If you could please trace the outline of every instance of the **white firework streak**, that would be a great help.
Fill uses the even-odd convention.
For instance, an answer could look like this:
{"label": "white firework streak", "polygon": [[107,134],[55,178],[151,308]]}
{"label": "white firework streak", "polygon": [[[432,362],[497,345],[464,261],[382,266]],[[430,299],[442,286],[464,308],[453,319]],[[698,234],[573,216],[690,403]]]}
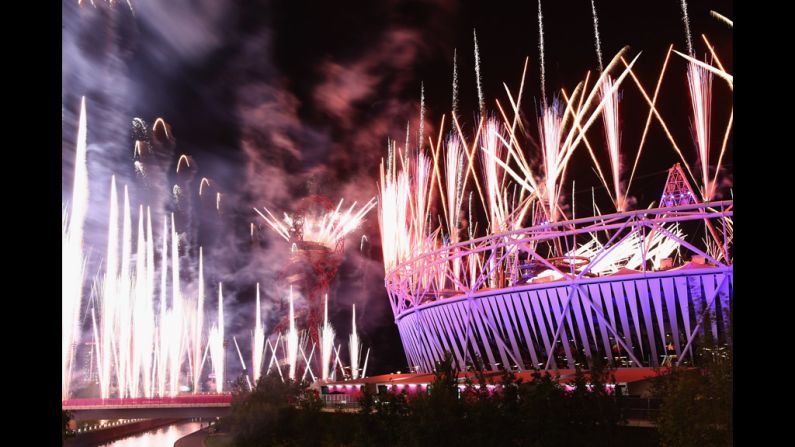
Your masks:
{"label": "white firework streak", "polygon": [[222,283],[219,282],[218,305],[218,316],[217,323],[211,328],[208,342],[210,351],[215,379],[216,393],[223,393],[224,373],[224,321],[223,304]]}
{"label": "white firework streak", "polygon": [[457,62],[457,49],[454,49],[453,68],[452,93],[452,113],[454,117],[457,115],[458,103],[458,85]]}
{"label": "white firework streak", "polygon": [[70,392],[74,347],[79,341],[80,331],[79,320],[82,297],[83,282],[85,275],[85,256],[83,252],[83,240],[84,226],[88,205],[88,178],[86,161],[87,139],[87,120],[85,106],[85,96],[81,101],[75,157],[75,166],[70,213],[64,207],[62,219],[62,399],[68,399]]}
{"label": "white firework streak", "polygon": [[256,289],[256,299],[255,326],[253,335],[252,352],[252,374],[254,383],[257,383],[261,374],[265,338],[264,327],[262,323],[260,299],[260,284],[257,282]]}
{"label": "white firework streak", "polygon": [[541,80],[541,87],[543,102],[544,109],[548,108],[547,107],[547,100],[545,90],[545,74],[544,55],[543,23],[543,19],[541,5],[541,0],[538,0],[538,13],[539,35],[540,68]]}
{"label": "white firework streak", "polygon": [[503,197],[501,185],[502,173],[502,168],[497,164],[497,160],[503,158],[503,146],[501,141],[501,127],[499,123],[496,119],[491,118],[486,121],[481,143],[484,153],[482,158],[486,188],[486,198],[488,202],[488,208],[490,217],[491,233],[495,234],[505,230],[507,221],[507,211]]}
{"label": "white firework streak", "polygon": [[236,340],[236,336],[233,336],[233,341],[235,345],[236,350],[238,354],[241,365],[244,371],[247,369],[241,352],[238,344]]}
{"label": "white firework streak", "polygon": [[686,37],[687,40],[688,54],[693,55],[692,37],[691,34],[688,13],[686,0],[681,0],[681,6],[683,14],[683,19],[685,27]]}
{"label": "white firework streak", "polygon": [[203,260],[203,247],[199,247],[199,264],[198,291],[195,322],[193,336],[193,357],[194,361],[193,382],[193,394],[199,393],[200,383],[200,378],[202,370],[202,366],[199,360],[202,354],[202,344],[203,322],[205,290],[204,285]]}
{"label": "white firework streak", "polygon": [[[366,215],[377,203],[374,197],[357,211],[355,211],[357,202],[353,203],[346,211],[340,211],[345,199],[340,200],[336,209],[320,216],[309,215],[304,216],[303,231],[303,240],[319,243],[331,249],[335,248],[338,242],[360,225]],[[286,241],[290,242],[290,228],[294,223],[294,219],[285,213],[283,221],[279,221],[268,209],[264,208],[266,215],[255,208],[254,210]]]}
{"label": "white firework streak", "polygon": [[424,91],[424,82],[421,82],[421,94],[420,111],[419,128],[418,145],[418,149],[421,149],[423,147],[424,131],[425,98]]}
{"label": "white firework streak", "polygon": [[[450,240],[450,244],[457,244],[459,240],[458,221],[460,210],[462,195],[462,179],[464,163],[464,156],[458,136],[451,135],[447,140],[447,148],[445,163],[445,172],[447,199],[447,216],[448,220],[447,224]],[[455,256],[453,269],[455,278],[458,278],[460,273],[460,259]]]}
{"label": "white firework streak", "polygon": [[324,381],[329,379],[329,368],[334,344],[335,332],[333,328],[329,323],[328,318],[328,295],[325,296],[324,321],[321,333],[321,362],[322,366],[321,371],[321,377]]}
{"label": "white firework streak", "polygon": [[349,349],[351,365],[350,364],[352,379],[357,379],[359,375],[359,357],[361,348],[356,326],[356,319],[355,304],[353,305],[352,326],[352,331],[349,338]]}
{"label": "white firework streak", "polygon": [[289,366],[289,374],[288,376],[290,380],[295,381],[298,349],[298,335],[295,324],[294,305],[294,300],[292,287],[291,285],[289,300],[289,331],[287,335],[287,351]]}
{"label": "white firework streak", "polygon": [[539,132],[542,136],[541,140],[542,150],[545,172],[545,192],[547,203],[547,214],[550,221],[556,221],[558,213],[558,196],[557,181],[559,174],[559,166],[561,162],[561,124],[562,118],[558,110],[557,103],[543,110],[543,115],[539,122]]}
{"label": "white firework streak", "polygon": [[612,79],[608,74],[600,88],[600,96],[604,105],[602,114],[609,157],[613,179],[615,206],[617,211],[623,211],[625,206],[623,195],[620,186],[620,173],[621,169],[620,148],[619,107],[618,89],[613,89],[613,83]]}
{"label": "white firework streak", "polygon": [[594,0],[591,0],[592,12],[594,26],[595,42],[595,46],[597,54],[600,72],[603,71],[603,61],[601,49],[601,45],[599,32],[598,27],[598,18],[595,6]]}
{"label": "white firework streak", "polygon": [[158,333],[158,351],[157,386],[159,396],[164,396],[166,392],[165,386],[167,379],[168,353],[168,340],[167,335],[164,331],[168,320],[167,303],[166,305],[167,295],[168,255],[168,219],[164,217],[164,222],[162,234],[163,238],[161,250],[161,269],[160,300],[160,313]]}
{"label": "white firework streak", "polygon": [[688,66],[688,79],[693,116],[692,121],[694,136],[700,160],[703,179],[702,193],[704,201],[709,201],[714,193],[713,186],[709,181],[710,123],[712,91],[712,74],[707,70],[691,62]]}
{"label": "white firework streak", "polygon": [[111,181],[109,212],[108,239],[105,272],[102,291],[101,314],[101,356],[97,357],[101,365],[100,374],[100,393],[102,398],[110,398],[110,391],[112,351],[111,342],[113,338],[115,314],[115,298],[117,290],[118,254],[118,208],[115,176],[112,176]]}
{"label": "white firework streak", "polygon": [[169,328],[168,350],[169,360],[169,395],[174,396],[178,394],[183,352],[184,328],[182,318],[183,313],[180,280],[179,251],[179,239],[176,231],[174,214],[172,212],[171,217],[171,251],[172,295],[171,318],[173,326]]}
{"label": "white firework streak", "polygon": [[154,246],[154,239],[151,218],[151,213],[149,207],[147,209],[146,280],[146,292],[144,318],[146,324],[151,324],[146,330],[146,338],[150,351],[146,356],[143,363],[144,375],[144,385],[146,397],[152,397],[154,388],[154,371],[156,332],[156,321],[154,311],[155,275]]}
{"label": "white firework streak", "polygon": [[476,79],[479,104],[479,110],[481,114],[485,113],[485,105],[481,82],[482,82],[481,77],[480,62],[479,49],[477,41],[476,31],[473,29],[474,50]]}

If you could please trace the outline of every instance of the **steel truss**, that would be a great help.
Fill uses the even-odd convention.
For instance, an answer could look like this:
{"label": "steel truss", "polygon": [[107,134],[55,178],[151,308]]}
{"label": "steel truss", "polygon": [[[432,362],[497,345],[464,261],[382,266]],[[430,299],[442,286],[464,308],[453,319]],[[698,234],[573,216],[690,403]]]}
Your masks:
{"label": "steel truss", "polygon": [[[386,274],[385,283],[409,365],[418,371],[427,372],[450,351],[459,369],[464,369],[477,358],[491,369],[509,368],[515,370],[569,368],[597,356],[618,367],[660,366],[665,355],[675,356],[677,363],[693,361],[693,344],[708,328],[719,339],[725,337],[728,329],[728,310],[733,294],[733,264],[730,256],[715,258],[683,237],[673,233],[666,224],[690,222],[701,225],[726,227],[733,214],[733,201],[716,202],[634,211],[549,224],[489,236],[441,248],[406,261]],[[681,250],[707,260],[700,268],[653,271],[648,269],[645,250],[649,239],[655,232],[679,243]],[[640,238],[641,271],[598,277],[590,270],[633,236]],[[587,261],[573,255],[563,257],[551,247],[575,246],[577,235],[599,235],[608,241]],[[555,272],[562,279],[541,283],[525,282],[515,270],[520,268],[519,256]],[[476,277],[468,279],[465,266],[477,255],[480,259]],[[731,241],[724,236],[721,247],[730,254]],[[708,312],[711,327],[702,329]],[[485,288],[495,283],[496,276],[498,288]]]}

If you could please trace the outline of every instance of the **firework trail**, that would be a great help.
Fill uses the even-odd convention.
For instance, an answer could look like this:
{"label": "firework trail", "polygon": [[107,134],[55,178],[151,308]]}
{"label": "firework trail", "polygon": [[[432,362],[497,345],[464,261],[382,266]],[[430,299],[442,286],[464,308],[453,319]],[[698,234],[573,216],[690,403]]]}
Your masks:
{"label": "firework trail", "polygon": [[[130,10],[130,11],[134,13],[134,10],[130,0],[126,0],[126,4],[127,4]],[[112,6],[117,2],[114,0],[106,0],[109,5]],[[85,0],[78,0],[78,5],[82,7],[85,2]],[[95,4],[94,0],[90,0],[90,4],[95,8],[96,8],[96,4]]]}
{"label": "firework trail", "polygon": [[712,16],[725,23],[730,27],[733,27],[733,21],[722,15],[714,11],[709,11]]}
{"label": "firework trail", "polygon": [[368,346],[368,349],[366,353],[365,359],[361,374],[362,378],[366,377],[367,365],[368,365],[370,349]]}
{"label": "firework trail", "polygon": [[162,236],[161,259],[160,308],[160,313],[158,333],[158,369],[157,373],[158,395],[163,397],[165,394],[166,377],[168,354],[165,343],[166,335],[165,330],[168,319],[167,306],[166,302],[167,296],[168,255],[168,219],[164,216]]}
{"label": "firework trail", "polygon": [[[133,286],[135,290],[132,303],[130,316],[135,320],[142,320],[146,310],[145,295],[146,291],[145,286],[145,260],[144,219],[143,206],[139,204],[139,212],[138,227],[136,247],[136,254],[141,254],[136,256],[135,279]],[[146,351],[143,349],[146,342],[146,330],[143,326],[139,327],[135,326],[136,334],[131,334],[132,356],[133,354],[130,378],[130,397],[137,397],[140,383],[140,374],[141,364]]]}
{"label": "firework trail", "polygon": [[352,329],[349,340],[349,345],[351,365],[351,371],[352,379],[356,380],[359,376],[359,358],[361,351],[360,341],[357,330],[356,323],[356,319],[355,304],[353,304]]}
{"label": "firework trail", "polygon": [[539,120],[539,132],[541,136],[541,143],[543,159],[543,164],[545,172],[545,194],[547,201],[547,216],[548,220],[553,222],[557,220],[558,212],[558,197],[557,180],[559,176],[559,168],[562,163],[561,144],[561,127],[562,117],[559,111],[559,103],[555,100],[551,107],[545,107],[542,116]]}
{"label": "firework trail", "polygon": [[[241,365],[244,371],[247,369],[241,352],[238,344],[236,340],[236,336],[233,336],[233,342],[235,345],[236,350],[238,354]],[[250,386],[250,381],[249,384]]]}
{"label": "firework trail", "polygon": [[712,74],[707,70],[690,62],[687,74],[690,92],[690,96],[693,115],[692,125],[702,173],[703,183],[702,194],[705,201],[710,200],[713,194],[714,185],[709,182],[710,125],[712,81]]}
{"label": "firework trail", "polygon": [[[109,212],[108,239],[105,274],[103,284],[103,297],[114,297],[117,291],[118,253],[118,208],[115,176],[111,176],[111,183]],[[108,398],[110,394],[111,366],[112,357],[111,344],[113,333],[115,315],[113,303],[110,299],[103,299],[101,310],[101,322],[102,326],[101,337],[101,356],[97,356],[101,366],[100,373],[100,389],[102,398]]]}
{"label": "firework trail", "polygon": [[132,338],[132,331],[130,325],[131,312],[130,305],[130,297],[131,285],[130,281],[131,243],[132,228],[128,188],[125,184],[124,191],[121,248],[122,246],[121,268],[119,275],[119,286],[117,298],[119,310],[116,314],[117,318],[116,324],[119,329],[118,347],[116,349],[116,356],[118,364],[117,380],[120,393],[126,394],[131,373],[129,363],[129,350],[122,348],[131,346]]}
{"label": "firework trail", "polygon": [[728,73],[722,69],[714,67],[699,60],[674,50],[675,53],[687,60],[692,64],[694,64],[726,80],[730,87],[733,91],[733,76]]}
{"label": "firework trail", "polygon": [[262,325],[260,298],[260,284],[257,282],[256,289],[255,329],[253,334],[252,351],[252,370],[254,383],[258,382],[261,373],[263,357],[265,336],[264,326]]}
{"label": "firework trail", "polygon": [[[424,82],[421,82],[421,93],[420,112],[419,131],[419,135],[418,150],[422,148],[424,143],[423,141],[424,137],[425,101],[424,86]],[[408,147],[405,149],[408,150]]]}
{"label": "firework trail", "polygon": [[158,124],[160,125],[163,132],[166,138],[167,139],[171,139],[170,138],[167,125],[162,117],[158,117],[155,121],[153,125],[152,130],[153,133],[157,133]]}
{"label": "firework trail", "polygon": [[[613,179],[615,207],[617,211],[623,211],[625,206],[624,200],[620,188],[620,173],[621,169],[620,150],[619,105],[619,91],[613,89],[613,80],[608,74],[601,85],[599,91],[604,107],[602,113],[605,135],[612,172]],[[592,12],[594,24],[594,28],[595,42],[599,65],[600,73],[604,71],[599,31],[598,26],[598,18],[594,0],[591,0]]]}
{"label": "firework trail", "polygon": [[151,327],[147,327],[146,341],[150,352],[145,354],[143,367],[144,375],[144,386],[146,397],[152,397],[154,388],[154,371],[153,367],[155,359],[156,325],[156,320],[154,312],[155,276],[154,245],[154,239],[151,218],[151,211],[147,206],[146,266],[146,283],[144,319],[147,323],[151,322]]}
{"label": "firework trail", "polygon": [[[358,202],[354,202],[345,212],[340,212],[344,199],[340,200],[336,209],[320,216],[312,215],[304,215],[303,228],[303,240],[319,243],[331,249],[335,247],[338,241],[342,239],[360,225],[364,217],[377,203],[375,197],[357,211],[354,211]],[[267,208],[263,207],[267,215],[254,208],[254,209],[278,235],[290,243],[290,230],[295,223],[295,218],[285,213],[283,221],[278,220]]]}
{"label": "firework trail", "polygon": [[600,96],[604,105],[602,114],[609,157],[612,170],[615,205],[617,211],[624,211],[625,203],[620,187],[620,173],[621,169],[620,146],[619,109],[619,95],[618,90],[613,88],[613,83],[612,78],[608,75],[604,80],[600,87]]}
{"label": "firework trail", "polygon": [[445,173],[447,198],[446,203],[448,208],[447,215],[448,220],[447,224],[451,244],[455,244],[459,242],[458,226],[458,218],[460,211],[461,202],[463,190],[462,186],[464,162],[464,154],[458,137],[451,134],[447,140],[446,146]]}
{"label": "firework trail", "polygon": [[328,295],[325,296],[324,321],[321,333],[321,377],[324,381],[329,379],[329,369],[331,358],[331,356],[334,346],[335,331],[329,323],[328,318]]}
{"label": "firework trail", "polygon": [[64,207],[62,219],[62,389],[62,398],[69,398],[74,348],[78,343],[80,334],[79,319],[82,297],[83,282],[85,275],[85,256],[83,252],[83,240],[84,226],[88,205],[88,180],[86,160],[87,138],[87,120],[85,106],[85,96],[81,102],[75,158],[75,166],[70,213]]}
{"label": "firework trail", "polygon": [[543,105],[544,109],[548,108],[547,107],[547,100],[545,90],[545,75],[544,52],[543,27],[543,19],[541,5],[541,0],[538,0],[538,13],[539,35],[539,42],[540,64],[541,86]]}
{"label": "firework trail", "polygon": [[[182,317],[183,313],[180,280],[179,249],[179,238],[176,231],[174,214],[172,212],[171,217],[171,248],[172,298],[171,317],[172,323],[169,328],[170,334],[168,346],[170,363],[169,366],[169,392],[172,396],[178,393],[183,351],[183,332]],[[223,336],[222,317],[221,320],[220,327],[221,339]],[[222,300],[221,291],[219,282],[219,302]]]}
{"label": "firework trail", "polygon": [[683,16],[683,20],[685,27],[686,36],[688,53],[692,57],[694,53],[692,43],[692,38],[691,34],[686,0],[681,0],[681,5]]}
{"label": "firework trail", "polygon": [[457,49],[454,49],[453,68],[452,93],[452,113],[453,117],[456,117],[458,113],[458,84],[457,61]]}
{"label": "firework trail", "polygon": [[223,304],[222,283],[219,282],[218,303],[218,316],[217,323],[210,329],[209,344],[210,354],[212,361],[215,378],[216,392],[220,394],[223,390],[224,376],[224,321]]}
{"label": "firework trail", "polygon": [[205,177],[203,177],[200,182],[199,193],[200,197],[202,195],[203,189],[203,188],[205,185],[209,187],[210,185],[209,180]]}
{"label": "firework trail", "polygon": [[600,72],[604,71],[603,70],[603,60],[602,56],[601,47],[600,36],[598,28],[598,18],[595,6],[594,0],[591,0],[592,12],[594,26],[595,42],[595,46],[597,54]]}
{"label": "firework trail", "polygon": [[490,217],[491,233],[495,234],[505,230],[507,217],[502,195],[502,170],[498,165],[496,159],[502,159],[503,155],[501,139],[501,127],[499,121],[493,118],[486,120],[485,130],[481,137],[481,145],[483,149],[482,160],[484,168],[484,182],[486,186],[486,195]]}
{"label": "firework trail", "polygon": [[408,257],[411,251],[411,227],[410,223],[412,219],[410,212],[410,186],[408,173],[404,170],[397,174],[395,170],[395,164],[391,163],[391,169],[386,171],[382,162],[381,168],[379,219],[380,232],[382,236],[383,256],[385,271],[389,271],[400,262]]}
{"label": "firework trail", "polygon": [[193,360],[194,364],[193,379],[193,390],[194,394],[198,393],[200,386],[200,378],[202,370],[200,360],[203,351],[202,346],[203,322],[205,290],[204,287],[203,247],[199,246],[199,251],[198,293],[193,338]]}
{"label": "firework trail", "polygon": [[482,82],[480,66],[480,62],[479,49],[477,41],[476,30],[473,29],[474,48],[475,62],[475,68],[477,88],[479,105],[479,110],[482,116],[485,112],[485,105],[484,98],[482,90]]}
{"label": "firework trail", "polygon": [[184,160],[186,167],[190,168],[190,164],[188,156],[186,154],[182,154],[179,158],[177,163],[176,172],[179,173],[182,164]]}
{"label": "firework trail", "polygon": [[290,288],[289,303],[289,331],[287,335],[287,352],[289,365],[289,379],[295,382],[296,373],[298,346],[299,342],[295,322],[293,295],[292,285]]}

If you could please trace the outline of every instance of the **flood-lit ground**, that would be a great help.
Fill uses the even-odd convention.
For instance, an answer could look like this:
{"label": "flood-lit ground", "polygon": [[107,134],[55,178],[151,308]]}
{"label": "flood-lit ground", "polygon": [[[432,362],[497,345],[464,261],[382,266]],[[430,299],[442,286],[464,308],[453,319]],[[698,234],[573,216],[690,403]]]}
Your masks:
{"label": "flood-lit ground", "polygon": [[200,429],[202,424],[199,422],[184,422],[162,427],[100,445],[102,447],[171,447],[179,439]]}

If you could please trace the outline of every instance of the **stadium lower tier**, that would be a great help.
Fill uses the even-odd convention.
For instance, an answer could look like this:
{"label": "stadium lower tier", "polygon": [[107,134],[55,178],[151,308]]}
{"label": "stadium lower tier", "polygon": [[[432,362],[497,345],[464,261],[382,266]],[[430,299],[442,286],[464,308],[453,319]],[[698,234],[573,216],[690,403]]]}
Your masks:
{"label": "stadium lower tier", "polygon": [[709,333],[717,341],[724,341],[729,330],[730,308],[733,297],[733,268],[689,264],[681,268],[659,272],[642,272],[485,290],[436,300],[405,310],[395,318],[409,365],[417,372],[429,372],[448,352],[461,370],[479,360],[486,369],[496,370],[507,367],[513,370],[573,368],[599,359],[616,368],[655,367],[670,364],[697,365],[697,349]]}

